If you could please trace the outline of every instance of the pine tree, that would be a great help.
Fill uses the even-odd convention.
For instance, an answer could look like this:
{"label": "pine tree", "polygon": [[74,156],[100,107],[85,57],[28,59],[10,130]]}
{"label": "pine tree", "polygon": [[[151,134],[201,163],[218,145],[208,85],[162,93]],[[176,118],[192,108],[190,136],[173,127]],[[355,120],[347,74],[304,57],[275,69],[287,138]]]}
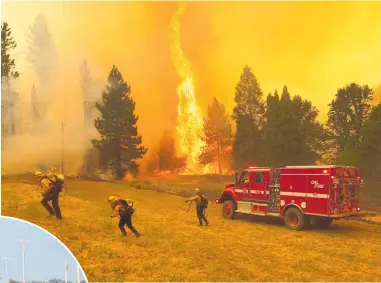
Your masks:
{"label": "pine tree", "polygon": [[95,126],[101,137],[100,141],[95,139],[92,142],[101,152],[102,163],[110,168],[115,172],[117,179],[122,179],[127,172],[136,175],[139,173],[139,166],[135,160],[142,158],[148,150],[141,145],[143,139],[138,134],[138,130],[136,125],[138,118],[134,113],[135,109],[135,103],[131,97],[131,88],[123,79],[122,75],[114,65],[108,77],[108,85],[102,95],[102,103],[96,103],[96,107],[100,112],[101,117],[95,120]]}
{"label": "pine tree", "polygon": [[80,72],[81,78],[80,82],[82,93],[83,102],[84,118],[84,122],[85,128],[88,128],[91,124],[92,118],[92,113],[95,107],[95,102],[90,99],[91,95],[91,90],[92,82],[91,73],[88,67],[87,62],[88,61],[84,60],[80,68]]}
{"label": "pine tree", "polygon": [[10,52],[17,47],[17,44],[11,34],[11,30],[7,22],[4,22],[1,29],[1,70],[2,82],[4,77],[6,80],[14,79],[19,77],[19,73],[16,71],[14,71],[15,67],[15,59],[11,58],[11,56]]}
{"label": "pine tree", "polygon": [[280,139],[281,134],[280,130],[282,127],[282,120],[279,118],[281,114],[280,111],[281,111],[280,98],[278,94],[277,90],[275,90],[274,95],[269,94],[267,97],[266,108],[266,115],[265,113],[266,122],[264,126],[263,135],[265,147],[265,153],[264,163],[269,166],[279,167],[283,165],[283,142],[281,138]]}
{"label": "pine tree", "polygon": [[[79,69],[81,78],[80,79],[80,87],[81,85],[83,103],[84,127],[85,134],[84,143],[87,146],[91,137],[91,131],[94,125],[93,120],[94,122],[94,117],[92,117],[92,114],[95,109],[95,102],[90,99],[91,95],[91,91],[92,81],[91,73],[88,67],[86,59],[85,59]],[[94,169],[94,164],[93,160],[96,159],[96,153],[93,148],[91,148],[86,150],[84,154],[83,171],[85,174],[89,174],[93,173]]]}
{"label": "pine tree", "polygon": [[319,158],[319,154],[323,149],[324,142],[326,138],[326,130],[323,126],[317,119],[319,112],[317,108],[313,106],[311,102],[307,100],[303,100],[299,95],[295,95],[292,100],[293,109],[291,113],[293,113],[293,122],[297,127],[294,132],[299,145],[296,145],[294,158],[294,164],[299,165],[308,165],[315,164]]}
{"label": "pine tree", "polygon": [[317,120],[318,110],[312,106],[311,102],[304,100],[299,96],[295,96],[292,98],[286,86],[284,86],[280,100],[277,91],[273,96],[270,94],[267,99],[266,122],[264,128],[264,138],[266,157],[266,165],[270,166],[279,167],[289,165],[308,165],[315,164],[319,156],[318,152],[322,149],[322,142],[324,138],[324,130],[321,124]]}
{"label": "pine tree", "polygon": [[262,131],[264,120],[265,107],[262,98],[263,93],[256,78],[249,67],[245,66],[239,82],[236,88],[235,99],[236,105],[233,111],[233,118],[236,123],[236,132],[233,147],[233,167],[236,168],[252,163],[258,164],[262,161],[263,157]]}
{"label": "pine tree", "polygon": [[200,156],[200,160],[202,164],[206,164],[217,163],[218,169],[218,174],[222,175],[222,164],[227,163],[230,154],[230,150],[232,142],[232,131],[230,122],[224,106],[214,96],[212,104],[208,106],[207,116],[204,120],[203,129],[203,140],[205,143]]}
{"label": "pine tree", "polygon": [[31,107],[33,120],[35,123],[39,121],[40,117],[40,115],[38,105],[38,100],[36,92],[35,85],[32,86],[31,95]]}
{"label": "pine tree", "polygon": [[81,79],[80,84],[81,82],[81,87],[83,100],[89,100],[89,92],[91,87],[92,81],[91,73],[88,67],[87,62],[88,61],[84,60],[80,68]]}
{"label": "pine tree", "polygon": [[[10,27],[9,27],[8,23],[4,22],[1,29],[1,67],[2,97],[1,102],[2,138],[6,138],[9,134],[14,135],[16,132],[16,128],[15,113],[18,102],[18,94],[11,89],[11,80],[19,77],[19,73],[16,71],[14,71],[15,67],[15,59],[11,58],[11,51],[17,47],[17,43],[12,36]],[[2,149],[4,149],[4,141],[2,144]]]}
{"label": "pine tree", "polygon": [[33,25],[30,29],[30,32],[28,40],[28,49],[27,60],[33,65],[39,80],[39,92],[41,100],[40,111],[40,115],[44,117],[46,107],[45,102],[52,83],[52,79],[54,75],[54,70],[58,62],[58,57],[53,38],[50,32],[49,33],[46,17],[41,13],[37,15],[37,16]]}
{"label": "pine tree", "polygon": [[[329,104],[330,108],[328,116],[327,126],[330,132],[330,137],[332,141],[337,147],[338,151],[336,157],[336,161],[339,163],[347,163],[346,156],[352,156],[356,154],[359,150],[361,142],[362,130],[365,120],[369,117],[371,110],[373,97],[372,96],[372,90],[366,85],[362,87],[354,83],[352,83],[344,88],[340,88],[335,96],[335,99]],[[352,157],[349,159],[353,160]]]}

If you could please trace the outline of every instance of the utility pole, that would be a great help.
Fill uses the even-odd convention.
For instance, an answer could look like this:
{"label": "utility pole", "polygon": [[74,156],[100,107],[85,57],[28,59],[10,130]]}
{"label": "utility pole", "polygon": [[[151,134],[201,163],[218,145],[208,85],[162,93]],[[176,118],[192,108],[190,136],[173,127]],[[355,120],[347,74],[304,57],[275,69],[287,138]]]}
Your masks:
{"label": "utility pole", "polygon": [[65,274],[64,272],[65,283],[67,283],[67,274],[68,268],[67,261],[65,261]]}
{"label": "utility pole", "polygon": [[15,259],[13,258],[8,257],[4,257],[1,259],[5,260],[5,283],[9,283],[8,278],[8,261],[11,259]]}
{"label": "utility pole", "polygon": [[[62,124],[62,157],[61,174],[64,175],[64,128],[65,124],[64,122],[66,119],[66,61],[63,62],[65,62],[64,65],[64,112]],[[65,19],[65,14],[64,1],[62,1],[62,18],[64,22]],[[64,43],[64,53],[66,56],[66,46]],[[66,24],[65,23],[65,22],[62,23]]]}
{"label": "utility pole", "polygon": [[79,264],[77,264],[77,283],[80,283],[80,271]]}
{"label": "utility pole", "polygon": [[65,125],[63,121],[62,123],[62,160],[61,169],[61,173],[64,174],[64,125]]}
{"label": "utility pole", "polygon": [[22,261],[23,277],[23,283],[26,283],[25,276],[25,245],[31,241],[29,240],[17,240],[17,242],[19,242],[22,246]]}

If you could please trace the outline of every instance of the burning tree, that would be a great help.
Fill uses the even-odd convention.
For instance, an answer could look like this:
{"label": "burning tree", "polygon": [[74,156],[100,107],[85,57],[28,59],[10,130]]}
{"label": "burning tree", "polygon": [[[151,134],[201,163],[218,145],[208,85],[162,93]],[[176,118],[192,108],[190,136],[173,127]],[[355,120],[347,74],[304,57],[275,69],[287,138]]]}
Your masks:
{"label": "burning tree", "polygon": [[217,163],[218,168],[218,172],[221,176],[222,172],[222,164],[225,163],[226,164],[229,159],[231,146],[232,142],[232,131],[230,122],[229,117],[226,112],[224,105],[219,102],[216,98],[213,98],[212,104],[208,106],[207,116],[204,120],[203,129],[203,140],[205,144],[202,149],[200,157],[200,163],[205,165],[210,164]]}
{"label": "burning tree", "polygon": [[122,179],[128,172],[135,176],[139,173],[139,166],[135,160],[142,158],[148,150],[142,146],[142,139],[138,132],[136,125],[138,118],[134,113],[135,107],[135,103],[131,97],[131,88],[123,79],[122,75],[114,65],[109,75],[106,90],[102,95],[102,103],[97,102],[96,107],[100,112],[101,117],[95,120],[95,126],[101,136],[101,140],[92,140],[93,145],[100,150],[103,165],[106,165],[115,172],[117,179]]}
{"label": "burning tree", "polygon": [[186,159],[177,157],[176,155],[175,138],[174,140],[173,135],[170,131],[166,130],[163,133],[163,135],[159,145],[158,154],[158,160],[159,170],[162,171],[172,171],[172,172],[183,168],[186,164]]}
{"label": "burning tree", "polygon": [[147,168],[146,166],[148,172],[168,171],[172,172],[180,172],[184,170],[186,166],[186,157],[177,157],[176,152],[175,140],[173,136],[173,131],[164,130],[162,137],[156,148],[150,150],[150,155],[147,161]]}
{"label": "burning tree", "polygon": [[182,154],[187,155],[187,169],[198,171],[199,169],[199,154],[203,143],[201,139],[202,131],[202,116],[199,108],[197,104],[194,85],[194,77],[190,62],[185,56],[180,44],[180,20],[186,9],[186,3],[180,2],[178,8],[175,13],[172,15],[170,27],[170,45],[172,58],[181,81],[177,88],[178,100],[178,107],[177,130],[179,138],[179,146]]}

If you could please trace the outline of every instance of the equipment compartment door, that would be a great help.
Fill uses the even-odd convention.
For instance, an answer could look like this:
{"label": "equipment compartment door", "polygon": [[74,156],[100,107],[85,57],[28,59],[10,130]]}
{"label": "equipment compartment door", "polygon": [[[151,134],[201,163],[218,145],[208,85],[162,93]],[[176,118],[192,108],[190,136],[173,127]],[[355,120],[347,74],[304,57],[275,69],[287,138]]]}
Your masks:
{"label": "equipment compartment door", "polygon": [[328,215],[329,213],[329,186],[330,178],[329,174],[322,173],[324,174],[312,174],[308,176],[307,183],[307,205],[306,212],[315,214]]}

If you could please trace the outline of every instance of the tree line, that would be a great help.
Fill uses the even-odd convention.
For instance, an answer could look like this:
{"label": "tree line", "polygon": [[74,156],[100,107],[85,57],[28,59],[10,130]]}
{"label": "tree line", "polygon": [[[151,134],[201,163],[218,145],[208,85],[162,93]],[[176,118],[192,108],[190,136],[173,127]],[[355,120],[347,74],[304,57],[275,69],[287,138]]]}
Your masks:
{"label": "tree line", "polygon": [[[362,86],[352,83],[338,89],[329,105],[328,120],[324,123],[317,121],[319,111],[310,101],[299,96],[290,94],[286,85],[280,93],[276,90],[265,97],[258,81],[249,66],[245,66],[236,87],[234,100],[235,104],[232,114],[227,113],[225,106],[214,97],[207,110],[207,114],[204,120],[202,138],[205,144],[200,153],[199,162],[205,165],[211,165],[218,174],[226,173],[227,169],[238,169],[249,165],[279,167],[289,165],[310,165],[324,163],[350,165],[360,167],[366,176],[374,177],[381,173],[381,104],[373,105],[373,90],[366,85]],[[122,179],[128,172],[136,176],[139,172],[139,166],[137,161],[145,156],[148,149],[142,145],[142,136],[138,134],[137,122],[139,117],[135,113],[135,103],[131,96],[131,87],[124,79],[118,68],[114,65],[111,70],[101,100],[94,104],[100,116],[94,119],[94,125],[101,137],[91,141],[92,145],[99,150],[100,166],[112,170],[118,179]],[[157,170],[181,171],[186,165],[184,156],[177,156],[175,142],[173,133],[166,129],[156,149],[152,150],[147,169],[152,171]],[[17,78],[19,74],[15,70],[15,63],[8,52],[17,46],[5,22],[2,27],[2,78]],[[82,83],[81,87],[84,93],[91,79],[88,74],[87,64],[81,67]],[[41,71],[41,79],[47,79]],[[35,69],[39,72],[43,67]],[[40,111],[35,110],[36,116]],[[34,110],[38,107],[33,104]],[[55,53],[51,52],[54,59]]]}
{"label": "tree line", "polygon": [[[286,85],[280,93],[276,90],[265,97],[258,81],[249,66],[245,66],[236,87],[235,94],[235,104],[232,115],[228,114],[224,106],[215,97],[208,107],[207,115],[204,119],[203,138],[205,144],[200,155],[200,164],[215,164],[215,173],[222,174],[222,168],[229,169],[237,169],[249,166],[259,166],[280,167],[290,165],[334,164],[360,167],[364,176],[375,177],[381,174],[381,104],[374,105],[373,92],[367,85],[361,86],[355,83],[351,83],[338,89],[333,99],[329,105],[328,120],[324,123],[318,121],[319,110],[308,100],[303,98],[299,95],[291,95]],[[175,157],[175,149],[170,150],[162,144],[175,144],[169,140],[169,135],[165,132],[158,148],[156,167],[151,163],[150,169],[168,170],[175,171],[179,164],[167,162]],[[232,123],[235,123],[235,132],[232,131]]]}

